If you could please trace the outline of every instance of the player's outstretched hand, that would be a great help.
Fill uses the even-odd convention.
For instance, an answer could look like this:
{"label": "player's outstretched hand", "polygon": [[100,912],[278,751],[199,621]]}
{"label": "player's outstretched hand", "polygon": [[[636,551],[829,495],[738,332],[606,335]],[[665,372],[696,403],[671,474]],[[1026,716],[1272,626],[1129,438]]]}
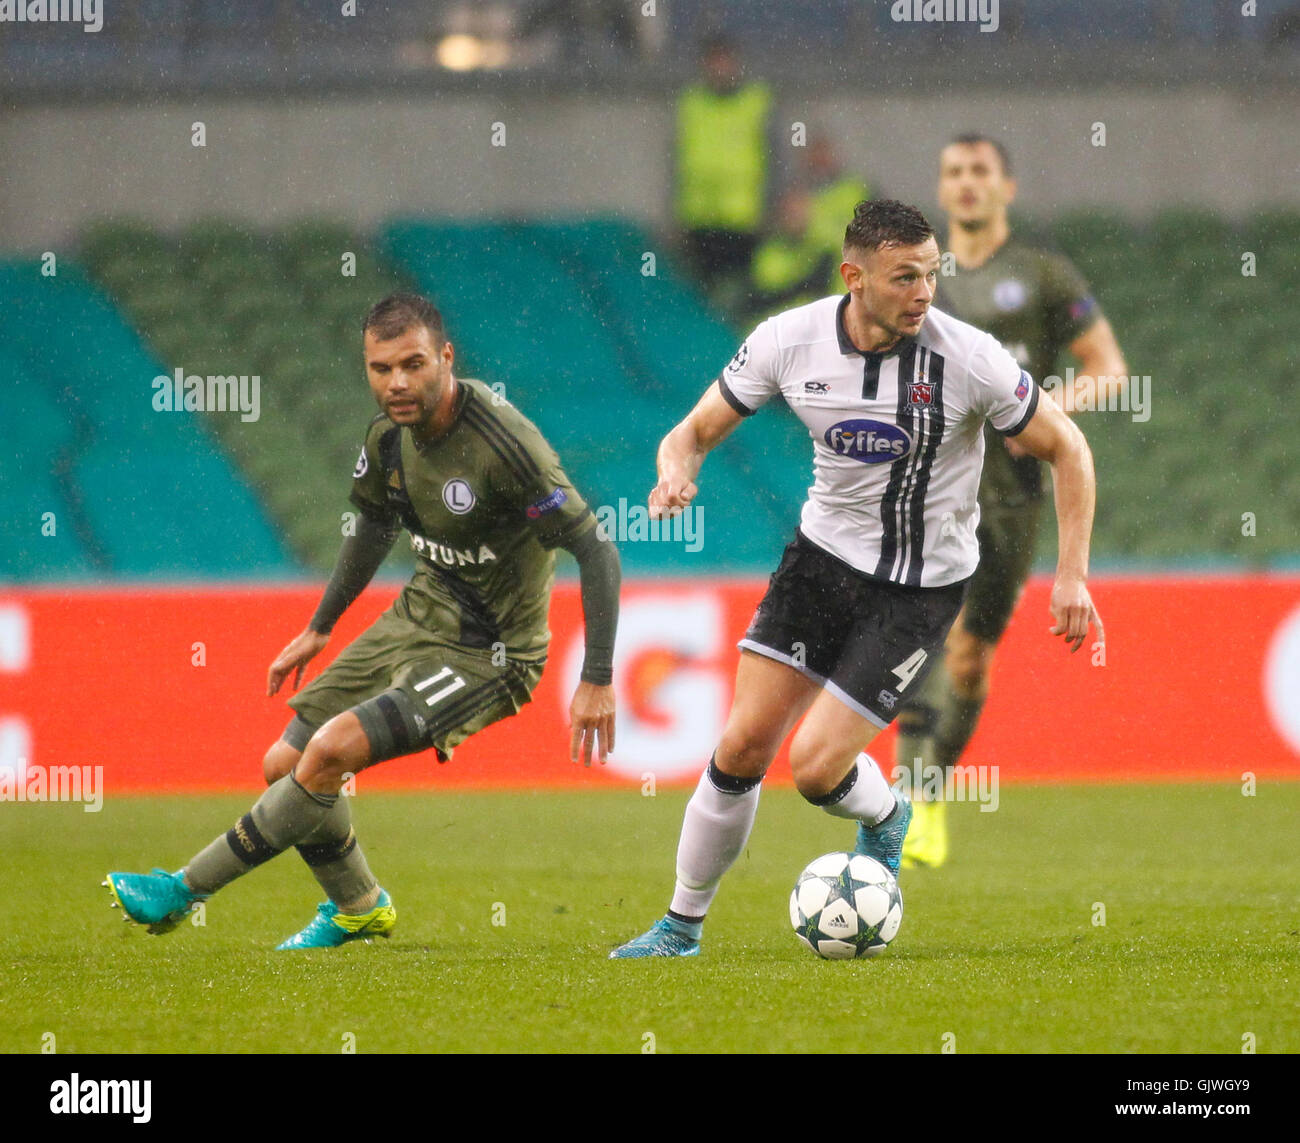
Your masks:
{"label": "player's outstretched hand", "polygon": [[1096,626],[1098,642],[1104,645],[1105,639],[1103,624],[1083,580],[1075,578],[1064,579],[1058,578],[1054,583],[1049,607],[1056,624],[1050,629],[1050,634],[1064,636],[1072,652],[1076,652],[1086,640],[1090,623]]}
{"label": "player's outstretched hand", "polygon": [[676,478],[664,477],[651,491],[648,498],[649,515],[651,519],[672,518],[679,514],[690,505],[698,490],[697,485],[692,481]]}
{"label": "player's outstretched hand", "polygon": [[578,762],[580,753],[583,765],[589,767],[594,749],[602,766],[614,748],[615,730],[615,700],[613,687],[580,682],[574,694],[570,709],[571,736],[570,747],[571,761]]}
{"label": "player's outstretched hand", "polygon": [[295,673],[293,689],[297,690],[300,685],[303,671],[308,662],[325,647],[330,637],[308,628],[283,649],[269,667],[267,697],[276,695],[289,673]]}

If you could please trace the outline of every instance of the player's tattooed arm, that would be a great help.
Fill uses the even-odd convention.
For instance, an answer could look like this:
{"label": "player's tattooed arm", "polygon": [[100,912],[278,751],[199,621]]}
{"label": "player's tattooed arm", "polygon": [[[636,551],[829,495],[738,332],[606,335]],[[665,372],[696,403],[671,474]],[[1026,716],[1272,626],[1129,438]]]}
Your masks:
{"label": "player's tattooed arm", "polygon": [[1104,628],[1086,586],[1096,486],[1092,455],[1083,433],[1074,425],[1055,402],[1043,399],[1024,428],[1013,437],[1027,453],[1052,466],[1059,540],[1058,561],[1050,608],[1055,623],[1050,634],[1063,636],[1073,652],[1078,650],[1086,640],[1090,623],[1096,626],[1098,640],[1104,643]]}
{"label": "player's tattooed arm", "polygon": [[660,445],[657,456],[658,482],[650,492],[648,506],[652,518],[673,517],[688,507],[698,491],[696,480],[706,455],[733,431],[743,418],[723,396],[716,381],[709,388],[689,415],[669,432]]}
{"label": "player's tattooed arm", "polygon": [[356,534],[345,537],[333,572],[319,605],[307,628],[282,650],[270,666],[268,676],[268,696],[275,695],[290,673],[294,674],[294,690],[299,686],[305,666],[327,643],[335,623],[366,587],[388,554],[401,529],[361,512],[358,516]]}
{"label": "player's tattooed arm", "polygon": [[616,545],[598,527],[589,529],[564,547],[575,556],[579,565],[585,633],[585,654],[581,678],[570,707],[571,738],[570,759],[589,766],[594,750],[603,765],[615,745],[615,701],[612,683],[612,663],[618,614],[621,565]]}

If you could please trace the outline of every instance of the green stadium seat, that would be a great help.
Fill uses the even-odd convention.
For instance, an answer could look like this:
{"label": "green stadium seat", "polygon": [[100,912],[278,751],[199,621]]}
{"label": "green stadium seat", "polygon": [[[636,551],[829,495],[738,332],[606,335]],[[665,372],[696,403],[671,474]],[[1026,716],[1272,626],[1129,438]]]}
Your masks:
{"label": "green stadium seat", "polygon": [[[63,573],[179,574],[198,553],[209,562],[198,574],[285,571],[293,567],[258,506],[190,414],[157,411],[153,378],[169,373],[75,262],[64,258],[55,277],[43,278],[37,262],[0,262],[0,289],[10,302],[0,316],[0,370],[9,375],[0,411],[20,418],[27,429],[20,450],[59,464],[57,492],[65,516],[55,541],[36,551],[46,561],[9,574],[36,577],[55,567]],[[117,230],[104,226],[87,243],[106,260],[118,248],[135,260],[144,249],[158,250],[128,226]],[[217,515],[226,534],[191,544],[190,556],[185,557],[187,523],[207,515]],[[147,516],[155,535],[146,541],[139,520]],[[195,509],[195,501],[210,500],[223,507]],[[143,280],[156,295],[157,280]],[[173,310],[181,299],[173,294],[168,305]]]}
{"label": "green stadium seat", "polygon": [[[161,453],[142,449],[125,454],[110,441],[88,449],[75,468],[86,517],[109,551],[110,569],[116,575],[163,575],[187,577],[235,576],[267,571],[266,551],[280,552],[280,540],[271,530],[248,489],[232,479],[223,459],[212,452],[189,451]],[[283,557],[272,566],[283,567]]]}
{"label": "green stadium seat", "polygon": [[1052,225],[1052,232],[1058,242],[1072,255],[1095,248],[1111,248],[1130,243],[1133,235],[1133,225],[1125,216],[1116,212],[1099,209],[1083,209],[1064,213],[1055,219]]}

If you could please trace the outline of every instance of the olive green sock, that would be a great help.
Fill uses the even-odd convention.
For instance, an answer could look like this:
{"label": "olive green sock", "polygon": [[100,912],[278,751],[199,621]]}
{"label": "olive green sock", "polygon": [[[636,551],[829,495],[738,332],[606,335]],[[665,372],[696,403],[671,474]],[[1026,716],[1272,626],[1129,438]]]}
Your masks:
{"label": "olive green sock", "polygon": [[935,732],[939,722],[941,705],[950,689],[947,672],[941,660],[928,672],[915,693],[909,694],[907,704],[900,712],[897,719],[898,735],[895,754],[896,770],[903,785],[910,788],[914,800],[940,798],[942,791],[942,766],[939,759]]}
{"label": "olive green sock", "polygon": [[931,800],[942,798],[948,773],[965,751],[976,728],[986,700],[982,697],[973,699],[963,698],[956,693],[945,665],[941,661],[929,672],[918,691],[899,715],[897,722],[899,731],[896,748],[896,765],[906,785],[910,780],[913,797]]}
{"label": "olive green sock", "polygon": [[942,701],[934,734],[934,754],[937,764],[947,772],[957,763],[965,751],[976,729],[986,698],[966,699],[949,690]]}
{"label": "olive green sock", "polygon": [[215,839],[189,862],[183,870],[186,883],[195,892],[210,895],[246,872],[276,856],[285,849],[310,835],[339,800],[337,795],[316,794],[307,790],[290,774],[273,783],[246,814],[226,833]]}
{"label": "olive green sock", "polygon": [[357,841],[351,818],[349,798],[341,797],[312,833],[297,844],[296,848],[329,899],[344,913],[355,914],[366,912],[373,907],[379,895],[379,886]]}

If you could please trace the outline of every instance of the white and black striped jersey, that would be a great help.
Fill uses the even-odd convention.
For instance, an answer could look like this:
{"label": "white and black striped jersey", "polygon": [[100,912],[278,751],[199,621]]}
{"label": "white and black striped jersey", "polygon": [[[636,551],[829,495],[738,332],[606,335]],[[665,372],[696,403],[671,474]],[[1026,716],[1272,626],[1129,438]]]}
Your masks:
{"label": "white and black striped jersey", "polygon": [[865,353],[854,347],[843,326],[848,294],[785,311],[760,323],[717,379],[723,396],[738,413],[747,417],[779,392],[808,429],[814,444],[814,482],[802,511],[800,528],[807,538],[865,574],[903,584],[931,587],[948,585],[972,575],[978,562],[978,490],[984,454],[983,425],[986,419],[1006,437],[1020,432],[1036,411],[1039,395],[1035,382],[992,336],[931,306],[916,338],[905,338],[887,353]]}

